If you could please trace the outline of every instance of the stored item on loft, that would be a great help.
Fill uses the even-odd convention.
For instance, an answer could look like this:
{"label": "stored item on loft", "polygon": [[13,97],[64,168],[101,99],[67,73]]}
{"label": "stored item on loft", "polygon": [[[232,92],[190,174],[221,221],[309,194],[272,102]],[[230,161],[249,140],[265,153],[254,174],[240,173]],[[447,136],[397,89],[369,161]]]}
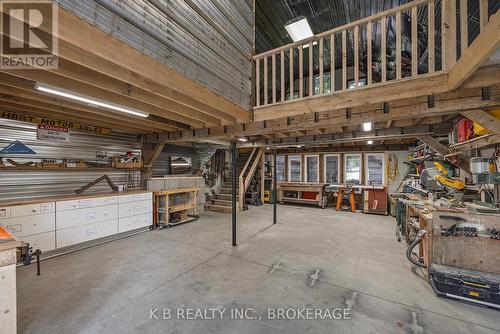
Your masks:
{"label": "stored item on loft", "polygon": [[131,152],[128,152],[124,155],[114,156],[112,159],[112,167],[119,169],[143,168],[143,163],[142,159],[139,155],[135,155]]}
{"label": "stored item on loft", "polygon": [[456,125],[457,130],[458,142],[463,142],[473,138],[474,134],[474,122],[467,118],[462,118],[464,119],[459,120]]}
{"label": "stored item on loft", "polygon": [[34,162],[19,163],[11,159],[7,159],[7,163],[8,162],[12,165],[16,167],[30,167],[36,165]]}
{"label": "stored item on loft", "polygon": [[63,163],[63,167],[68,168],[86,168],[88,167],[86,163],[82,160],[78,160],[64,159]]}
{"label": "stored item on loft", "polygon": [[94,181],[91,182],[86,185],[75,191],[78,194],[80,194],[94,186],[104,180],[106,180],[108,184],[114,192],[119,190],[118,188],[109,177],[108,175],[104,175]]}

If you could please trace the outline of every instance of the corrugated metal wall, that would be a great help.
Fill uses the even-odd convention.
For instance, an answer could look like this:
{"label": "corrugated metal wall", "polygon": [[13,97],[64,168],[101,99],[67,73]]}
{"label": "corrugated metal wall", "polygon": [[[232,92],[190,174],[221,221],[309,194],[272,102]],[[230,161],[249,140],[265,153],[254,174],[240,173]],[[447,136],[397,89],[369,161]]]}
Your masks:
{"label": "corrugated metal wall", "polygon": [[106,32],[110,33],[133,47],[191,79],[200,83],[218,94],[248,110],[250,109],[252,65],[251,59],[254,40],[253,33],[254,19],[253,10],[248,1],[212,0],[153,0],[149,1],[139,0],[57,0],[61,7],[73,13]]}
{"label": "corrugated metal wall", "polygon": [[[75,159],[80,159],[88,161],[96,161],[96,149],[106,149],[109,161],[113,155],[123,154],[129,151],[139,155],[141,150],[140,137],[114,133],[108,136],[91,135],[79,132],[71,132],[70,143],[63,143],[48,141],[38,141],[37,136],[37,125],[28,123],[0,119],[0,150],[17,139],[38,153],[35,155],[11,155],[3,158],[11,158],[18,162],[36,161],[42,159],[60,159],[64,158]],[[73,171],[4,171],[0,170],[0,201],[18,199],[24,199],[69,194],[73,194],[75,190],[105,174],[109,175],[116,184],[127,184],[130,172],[117,170],[101,171],[87,171],[83,172]],[[109,189],[105,181],[88,191],[100,191]],[[136,171],[130,173],[135,180],[140,179],[140,172]]]}

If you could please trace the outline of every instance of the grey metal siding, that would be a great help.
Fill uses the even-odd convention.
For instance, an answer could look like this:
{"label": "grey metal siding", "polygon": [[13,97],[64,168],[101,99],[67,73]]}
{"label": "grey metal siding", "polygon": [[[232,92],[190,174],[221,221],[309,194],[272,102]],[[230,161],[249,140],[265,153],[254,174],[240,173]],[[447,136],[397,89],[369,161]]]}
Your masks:
{"label": "grey metal siding", "polygon": [[250,109],[252,65],[251,61],[253,46],[253,10],[247,2],[223,0],[188,0],[184,1],[164,0],[145,1],[141,0],[57,0],[60,6],[105,31],[111,34],[140,51],[166,65],[172,69],[199,83],[216,93],[248,110]]}

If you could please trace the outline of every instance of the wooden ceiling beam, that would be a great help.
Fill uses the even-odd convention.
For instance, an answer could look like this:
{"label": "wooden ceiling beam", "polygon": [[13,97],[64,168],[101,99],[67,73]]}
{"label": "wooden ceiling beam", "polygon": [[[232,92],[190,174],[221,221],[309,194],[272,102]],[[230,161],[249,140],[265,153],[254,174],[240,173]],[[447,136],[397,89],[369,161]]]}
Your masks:
{"label": "wooden ceiling beam", "polygon": [[158,135],[154,138],[148,138],[153,141],[198,141],[208,137],[229,139],[241,136],[258,135],[279,132],[299,131],[320,128],[328,128],[342,126],[360,125],[364,122],[384,122],[419,117],[439,116],[458,113],[464,110],[500,106],[500,85],[491,86],[491,95],[489,100],[483,100],[481,88],[472,88],[435,95],[435,102],[433,107],[429,108],[426,97],[396,101],[389,103],[390,113],[385,113],[382,104],[375,104],[350,109],[349,115],[347,119],[345,109],[337,109],[315,114],[304,114],[264,121],[233,125],[224,127],[199,130],[195,135],[190,131]]}
{"label": "wooden ceiling beam", "polygon": [[489,130],[496,135],[500,135],[500,120],[491,115],[485,111],[480,109],[474,109],[461,112],[462,115],[479,124],[483,127]]}

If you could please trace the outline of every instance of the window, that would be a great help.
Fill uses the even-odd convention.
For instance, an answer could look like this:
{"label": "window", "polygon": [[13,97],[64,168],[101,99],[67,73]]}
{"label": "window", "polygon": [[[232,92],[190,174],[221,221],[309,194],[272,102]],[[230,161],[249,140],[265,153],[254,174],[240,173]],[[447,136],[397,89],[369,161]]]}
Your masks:
{"label": "window", "polygon": [[324,163],[325,169],[324,167],[325,173],[324,182],[327,183],[333,184],[340,183],[340,172],[339,155],[337,154],[334,154],[330,155],[325,155],[324,158]]}
{"label": "window", "polygon": [[361,184],[361,154],[345,154],[344,167],[345,182],[352,184]]}
{"label": "window", "polygon": [[385,157],[383,153],[368,153],[365,157],[366,185],[385,185]]}
{"label": "window", "polygon": [[285,156],[277,156],[276,159],[276,164],[277,178],[277,182],[284,182],[285,180]]}
{"label": "window", "polygon": [[306,182],[319,182],[319,156],[317,155],[307,155],[309,156],[305,156],[306,161]]}
{"label": "window", "polygon": [[289,156],[288,159],[288,181],[291,182],[301,182],[301,157],[300,155],[298,156]]}

